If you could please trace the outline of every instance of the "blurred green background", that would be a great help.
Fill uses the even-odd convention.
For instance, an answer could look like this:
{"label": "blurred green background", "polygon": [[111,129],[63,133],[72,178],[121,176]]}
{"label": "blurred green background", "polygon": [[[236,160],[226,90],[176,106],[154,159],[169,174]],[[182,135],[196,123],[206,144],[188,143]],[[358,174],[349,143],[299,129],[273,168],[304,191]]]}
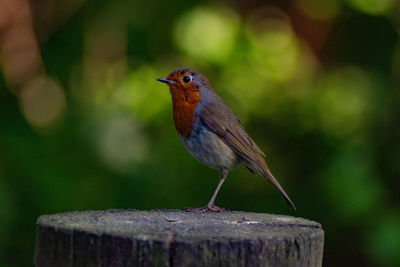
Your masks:
{"label": "blurred green background", "polygon": [[291,211],[279,195],[263,178],[254,176],[244,168],[232,170],[215,203],[233,210],[287,214],[319,221],[326,231],[324,266],[399,266],[400,262],[400,82],[400,3],[395,0],[386,0],[182,1],[177,0],[117,1],[94,0],[54,1],[0,0],[0,45],[1,60],[0,93],[0,266],[31,266],[33,257],[36,219],[39,215],[76,210],[119,208],[150,209],[175,209],[206,204],[218,182],[218,172],[196,162],[183,148],[173,127],[171,101],[167,87],[155,80],[178,68],[191,67],[204,74],[241,120],[252,137],[265,152],[271,169],[297,206],[298,212]]}

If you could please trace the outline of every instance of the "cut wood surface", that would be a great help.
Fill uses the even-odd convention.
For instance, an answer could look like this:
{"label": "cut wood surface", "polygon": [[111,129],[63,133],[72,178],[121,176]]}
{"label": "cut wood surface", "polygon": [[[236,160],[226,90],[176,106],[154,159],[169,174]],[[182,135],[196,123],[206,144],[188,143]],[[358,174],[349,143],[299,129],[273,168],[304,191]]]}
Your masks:
{"label": "cut wood surface", "polygon": [[34,263],[36,267],[45,266],[322,266],[324,232],[319,223],[289,216],[233,211],[218,213],[193,213],[177,210],[155,210],[149,211],[127,210],[106,210],[98,211],[72,212],[40,216],[37,223]]}

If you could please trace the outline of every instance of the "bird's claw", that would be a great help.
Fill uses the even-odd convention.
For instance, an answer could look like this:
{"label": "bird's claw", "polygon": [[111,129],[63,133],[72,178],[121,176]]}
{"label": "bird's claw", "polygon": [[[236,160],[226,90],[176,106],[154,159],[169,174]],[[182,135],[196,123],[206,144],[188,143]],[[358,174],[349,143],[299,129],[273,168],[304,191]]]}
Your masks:
{"label": "bird's claw", "polygon": [[223,208],[213,205],[207,205],[202,207],[196,208],[188,207],[184,208],[185,211],[190,212],[196,213],[213,212],[220,212],[227,211],[227,209]]}

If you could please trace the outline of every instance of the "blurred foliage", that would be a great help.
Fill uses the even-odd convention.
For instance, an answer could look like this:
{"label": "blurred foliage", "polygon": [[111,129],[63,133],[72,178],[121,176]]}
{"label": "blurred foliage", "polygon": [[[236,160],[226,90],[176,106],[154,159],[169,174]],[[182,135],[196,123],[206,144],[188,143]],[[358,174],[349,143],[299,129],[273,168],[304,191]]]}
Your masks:
{"label": "blurred foliage", "polygon": [[0,103],[0,266],[29,266],[32,262],[36,219],[39,215],[74,210],[120,208],[148,209],[199,206],[207,202],[218,181],[218,173],[198,163],[184,150],[175,132],[168,88],[155,80],[178,68],[190,67],[202,72],[240,118],[253,138],[265,152],[271,169],[298,207],[297,213],[289,210],[277,192],[262,179],[241,168],[232,171],[217,199],[217,204],[231,209],[288,214],[307,218],[321,222],[327,234],[323,266],[398,266],[400,262],[400,179],[400,41],[400,4],[394,0],[363,0],[207,1],[84,1],[31,1],[30,8],[27,1],[1,0],[0,5],[0,47],[1,54]]}

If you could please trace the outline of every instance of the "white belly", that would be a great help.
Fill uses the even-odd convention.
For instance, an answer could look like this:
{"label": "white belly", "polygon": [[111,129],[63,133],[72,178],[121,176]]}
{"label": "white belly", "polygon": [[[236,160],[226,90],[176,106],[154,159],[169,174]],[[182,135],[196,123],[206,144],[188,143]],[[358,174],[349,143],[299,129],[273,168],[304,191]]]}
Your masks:
{"label": "white belly", "polygon": [[234,165],[238,164],[238,157],[236,153],[218,136],[214,133],[208,130],[203,123],[197,123],[197,124],[191,136],[185,139],[181,138],[182,143],[191,155],[199,161],[204,164],[212,168],[218,169],[222,168],[231,169]]}

